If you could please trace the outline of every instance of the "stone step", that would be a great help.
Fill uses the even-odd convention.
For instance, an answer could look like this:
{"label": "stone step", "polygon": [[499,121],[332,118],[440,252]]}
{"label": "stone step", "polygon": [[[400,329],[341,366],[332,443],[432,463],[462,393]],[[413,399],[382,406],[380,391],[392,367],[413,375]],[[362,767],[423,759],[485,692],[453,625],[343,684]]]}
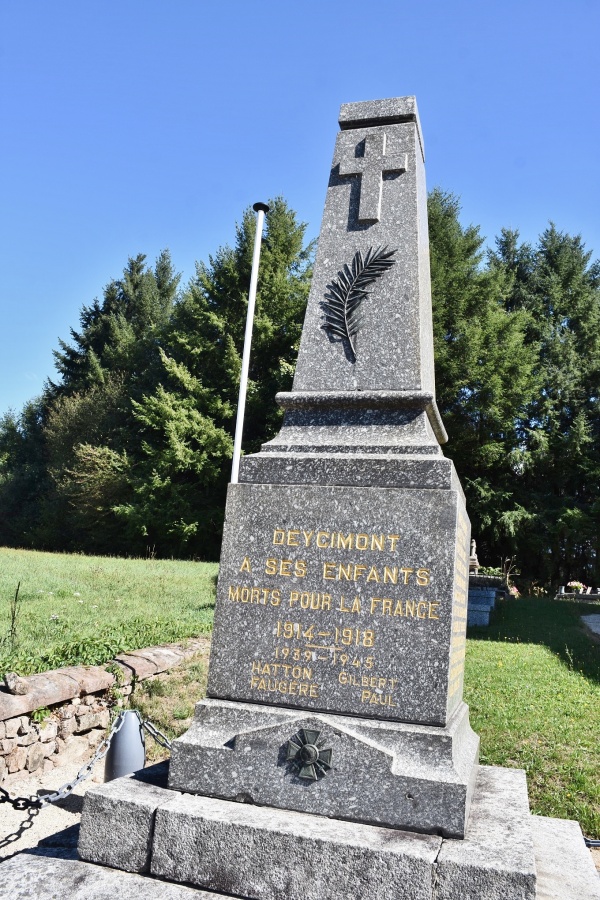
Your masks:
{"label": "stone step", "polygon": [[111,782],[87,793],[82,817],[79,853],[85,860],[194,885],[204,889],[259,900],[339,900],[368,900],[536,900],[536,866],[524,771],[479,766],[467,835],[464,840],[414,833],[172,791],[131,777]]}
{"label": "stone step", "polygon": [[66,900],[106,900],[111,897],[118,900],[166,900],[217,900],[216,894],[176,884],[171,884],[152,878],[107,868],[73,859],[56,858],[38,854],[34,852],[18,854],[0,866],[0,898],[14,900],[55,900],[60,897]]}
{"label": "stone step", "polygon": [[[110,897],[122,900],[137,900],[142,896],[150,900],[214,900],[230,894],[219,894],[179,884],[166,882],[150,876],[121,871],[70,858],[67,850],[65,859],[60,849],[43,851],[37,850],[18,854],[0,865],[0,897],[12,900],[55,900],[60,897],[76,900],[105,900]],[[598,900],[600,896],[600,880],[584,844],[579,826],[576,822],[530,816],[537,874],[537,885],[535,900]],[[486,883],[477,888],[484,893],[468,893],[465,897],[489,900]],[[404,900],[412,895],[398,882],[395,896],[396,900]],[[436,888],[432,888],[432,900],[446,900]],[[287,896],[285,900],[294,900],[294,896]]]}

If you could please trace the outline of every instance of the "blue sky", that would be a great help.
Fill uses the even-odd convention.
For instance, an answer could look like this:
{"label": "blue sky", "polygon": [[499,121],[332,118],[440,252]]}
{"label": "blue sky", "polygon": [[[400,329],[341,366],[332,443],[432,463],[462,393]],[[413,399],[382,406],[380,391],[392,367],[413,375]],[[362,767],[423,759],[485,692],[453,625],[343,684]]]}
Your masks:
{"label": "blue sky", "polygon": [[340,103],[416,94],[424,133],[428,187],[439,186],[462,197],[462,222],[478,224],[490,243],[503,226],[519,228],[523,238],[533,242],[551,219],[561,230],[580,234],[595,257],[600,257],[599,114],[600,79],[596,40],[600,31],[600,4],[595,0],[546,0],[379,2],[295,0],[102,0],[29,0],[2,4],[0,15],[0,248],[3,277],[0,284],[0,414],[40,393],[45,378],[54,376],[52,350],[78,323],[80,307],[101,295],[105,283],[120,275],[128,257],[143,251],[151,262],[167,246],[185,282],[193,273],[195,263],[231,240],[244,207],[281,193],[307,224],[310,238],[318,234]]}

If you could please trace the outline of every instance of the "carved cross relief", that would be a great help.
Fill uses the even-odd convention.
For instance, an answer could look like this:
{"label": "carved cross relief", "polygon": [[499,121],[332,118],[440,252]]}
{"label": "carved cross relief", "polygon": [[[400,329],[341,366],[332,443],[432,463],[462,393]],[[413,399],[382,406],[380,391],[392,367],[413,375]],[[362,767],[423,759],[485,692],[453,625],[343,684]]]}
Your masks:
{"label": "carved cross relief", "polygon": [[382,179],[384,174],[400,174],[406,171],[407,159],[407,154],[403,153],[386,156],[386,135],[384,131],[373,131],[365,137],[364,155],[360,157],[343,158],[339,162],[339,175],[344,176],[361,175],[360,200],[358,217],[359,221],[376,222],[380,221],[381,211]]}

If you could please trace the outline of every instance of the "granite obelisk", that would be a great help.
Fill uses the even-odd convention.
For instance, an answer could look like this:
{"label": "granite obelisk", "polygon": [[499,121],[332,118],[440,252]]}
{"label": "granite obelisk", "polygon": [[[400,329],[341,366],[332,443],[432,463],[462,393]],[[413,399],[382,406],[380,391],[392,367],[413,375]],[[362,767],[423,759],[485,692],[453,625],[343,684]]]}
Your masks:
{"label": "granite obelisk", "polygon": [[[293,389],[276,397],[286,411],[281,432],[256,455],[242,458],[239,484],[229,488],[207,699],[198,706],[194,726],[174,745],[169,786],[230,799],[240,796],[262,804],[456,836],[464,835],[478,751],[462,696],[470,527],[458,478],[439,446],[447,438],[435,402],[428,239],[423,144],[414,98],[343,105]],[[226,735],[227,751],[217,752],[218,736]],[[251,758],[259,763],[251,769],[240,763]]]}

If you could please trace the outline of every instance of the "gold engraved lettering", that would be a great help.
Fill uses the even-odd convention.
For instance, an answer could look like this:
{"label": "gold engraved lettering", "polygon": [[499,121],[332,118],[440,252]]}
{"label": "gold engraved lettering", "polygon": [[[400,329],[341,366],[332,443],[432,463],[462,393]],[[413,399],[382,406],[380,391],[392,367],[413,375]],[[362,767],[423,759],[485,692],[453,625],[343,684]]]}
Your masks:
{"label": "gold engraved lettering", "polygon": [[302,609],[319,610],[330,610],[332,601],[331,595],[318,592],[307,592],[291,591],[289,599],[289,604],[291,608],[298,604]]}
{"label": "gold engraved lettering", "polygon": [[276,575],[290,577],[293,575],[296,577],[305,577],[307,573],[307,564],[305,560],[299,560],[268,558],[265,565],[265,574],[270,575]]}
{"label": "gold engraved lettering", "polygon": [[416,573],[417,581],[418,586],[424,586],[429,585],[430,581],[430,570],[423,568],[419,568]]}
{"label": "gold engraved lettering", "polygon": [[327,562],[323,564],[323,578],[330,580],[336,580],[335,569],[337,564],[333,563]]}
{"label": "gold engraved lettering", "polygon": [[431,619],[435,620],[439,619],[438,613],[440,602],[405,600],[407,601],[397,600],[395,601],[391,598],[371,597],[370,610],[371,614],[379,614],[383,616],[398,617],[408,617],[420,619]]}
{"label": "gold engraved lettering", "polygon": [[381,692],[366,690],[361,691],[361,702],[371,705],[376,705],[390,707],[396,707],[391,694],[385,695]]}
{"label": "gold engraved lettering", "polygon": [[378,550],[383,551],[385,546],[385,535],[381,534],[377,535],[373,534],[371,537],[371,550]]}
{"label": "gold engraved lettering", "polygon": [[311,681],[312,679],[312,668],[304,666],[294,666],[282,663],[267,663],[260,660],[252,662],[252,673],[264,676],[273,676],[277,677],[283,675],[286,679],[291,677],[297,680],[301,679]]}
{"label": "gold engraved lettering", "polygon": [[408,579],[410,574],[414,573],[414,569],[403,567],[399,570],[404,574],[404,583],[406,586],[409,582]]}
{"label": "gold engraved lettering", "polygon": [[323,577],[328,580],[347,581],[358,581],[365,577],[368,582],[378,582],[397,584],[399,573],[402,573],[402,583],[407,585],[416,578],[417,583],[421,586],[429,585],[429,570],[419,568],[415,577],[415,570],[409,567],[383,566],[383,579],[381,571],[377,567],[354,563],[324,562],[323,567]]}
{"label": "gold engraved lettering", "polygon": [[359,597],[357,595],[354,599],[351,606],[347,606],[345,600],[344,595],[340,599],[340,604],[337,610],[341,612],[354,613],[361,613],[361,606]]}
{"label": "gold engraved lettering", "polygon": [[237,602],[265,605],[269,602],[272,606],[279,606],[281,601],[281,592],[277,589],[272,590],[267,588],[250,587],[235,585],[230,585],[228,592],[228,599],[232,601]]}
{"label": "gold engraved lettering", "polygon": [[[302,696],[309,696],[315,698],[319,697],[318,685],[310,683],[310,679],[302,682],[297,679],[302,676],[294,676],[290,679],[267,675],[260,676],[256,674],[252,674],[250,678],[250,688],[260,691],[285,694],[290,694]],[[295,671],[301,672],[300,667],[295,667]]]}
{"label": "gold engraved lettering", "polygon": [[251,567],[250,558],[247,556],[245,556],[239,571],[242,572],[242,571],[249,572],[249,574],[252,570]]}
{"label": "gold engraved lettering", "polygon": [[316,546],[321,549],[337,549],[367,551],[384,551],[395,552],[400,538],[398,534],[387,534],[382,533],[370,534],[362,533],[356,534],[352,532],[348,533],[320,530],[316,533],[312,530],[308,531],[297,528],[287,530],[276,528],[273,533],[273,545],[301,546],[301,541],[304,540],[304,546],[309,547],[315,538]]}
{"label": "gold engraved lettering", "polygon": [[307,566],[306,561],[302,560],[296,560],[294,568],[294,575],[297,577],[305,577],[307,573]]}

